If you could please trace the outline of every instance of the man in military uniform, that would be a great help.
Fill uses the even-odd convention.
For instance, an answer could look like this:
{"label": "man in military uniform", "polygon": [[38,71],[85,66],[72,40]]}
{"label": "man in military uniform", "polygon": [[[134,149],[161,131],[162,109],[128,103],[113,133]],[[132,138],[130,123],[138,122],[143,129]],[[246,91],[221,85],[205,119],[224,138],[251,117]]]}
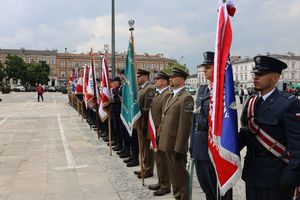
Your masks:
{"label": "man in military uniform", "polygon": [[283,69],[287,68],[287,65],[283,62],[274,58],[266,56],[257,56],[254,58],[255,66],[253,69],[255,89],[260,93],[256,96],[252,96],[247,102],[241,116],[242,127],[240,133],[241,144],[247,146],[247,151],[245,159],[242,178],[246,184],[246,198],[249,200],[291,200],[296,186],[300,186],[300,100],[290,94],[279,92],[276,86]]}
{"label": "man in military uniform", "polygon": [[[122,150],[117,152],[117,153],[120,157],[121,158],[127,158],[131,156],[130,151],[130,136],[126,128],[121,120],[120,127],[120,131],[123,137],[124,142],[123,143],[123,148]],[[118,71],[118,76],[119,76],[121,80],[121,84],[118,95],[119,99],[119,100],[122,104],[122,89],[124,82],[124,74],[125,70],[123,68],[119,68]]]}
{"label": "man in military uniform", "polygon": [[[193,117],[193,122],[191,131],[190,146],[190,151],[191,155],[195,160],[195,167],[197,175],[198,180],[202,189],[206,196],[206,200],[215,200],[219,199],[217,189],[217,180],[214,167],[210,159],[208,152],[208,119],[210,95],[210,90],[208,85],[203,85],[198,88],[196,96],[196,100],[194,112]],[[214,56],[214,52],[203,52],[204,60],[201,65],[204,69],[204,75],[208,81],[212,81],[213,74]],[[232,199],[232,188],[220,199],[224,200],[228,200]]]}
{"label": "man in military uniform", "polygon": [[[153,176],[154,160],[153,151],[150,147],[150,138],[148,132],[148,119],[150,106],[155,94],[155,90],[154,86],[150,84],[149,79],[150,71],[142,69],[138,69],[137,74],[137,82],[140,87],[138,94],[139,94],[139,102],[141,113],[141,117],[137,122],[137,127],[140,128],[141,132],[138,136],[141,139],[142,143],[141,151],[143,159],[141,164],[143,164],[144,173],[143,177],[146,178],[151,177]],[[142,177],[140,171],[135,171],[135,174],[140,178]]]}
{"label": "man in military uniform", "polygon": [[[166,103],[167,99],[171,96],[171,92],[169,89],[169,78],[168,74],[163,71],[160,71],[154,79],[155,81],[155,87],[157,88],[157,92],[151,104],[151,112],[157,135],[156,136],[156,140],[158,144],[159,138],[159,131],[158,129],[161,122],[162,114],[164,110]],[[166,158],[165,153],[159,150],[155,153],[156,160],[156,164],[158,179],[158,183],[156,184],[149,185],[148,189],[152,190],[156,190],[154,193],[155,196],[161,196],[170,193],[170,183],[168,170]]]}
{"label": "man in military uniform", "polygon": [[188,141],[190,133],[194,103],[193,98],[188,91],[185,90],[185,81],[189,74],[181,68],[174,67],[170,75],[170,84],[173,90],[173,94],[168,98],[165,108],[163,112],[162,120],[159,129],[159,144],[158,148],[165,153],[167,161],[169,172],[170,180],[172,185],[173,191],[173,195],[175,199],[188,200],[188,173],[186,169],[187,157],[188,145]]}
{"label": "man in military uniform", "polygon": [[118,95],[119,94],[120,84],[121,80],[120,77],[114,77],[110,79],[110,81],[112,97],[110,104],[111,123],[113,140],[116,145],[116,146],[112,148],[112,150],[117,151],[119,151],[123,149],[123,136],[121,131],[119,131],[120,127],[120,123],[122,123],[120,118],[121,106],[121,102]]}

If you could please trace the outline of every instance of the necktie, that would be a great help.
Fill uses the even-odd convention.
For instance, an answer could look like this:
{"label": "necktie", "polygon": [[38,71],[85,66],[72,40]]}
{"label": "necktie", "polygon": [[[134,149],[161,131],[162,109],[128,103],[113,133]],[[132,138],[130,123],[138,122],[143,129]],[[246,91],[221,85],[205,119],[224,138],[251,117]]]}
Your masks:
{"label": "necktie", "polygon": [[258,109],[259,107],[262,103],[264,101],[262,96],[260,97],[259,97],[255,104],[255,109]]}

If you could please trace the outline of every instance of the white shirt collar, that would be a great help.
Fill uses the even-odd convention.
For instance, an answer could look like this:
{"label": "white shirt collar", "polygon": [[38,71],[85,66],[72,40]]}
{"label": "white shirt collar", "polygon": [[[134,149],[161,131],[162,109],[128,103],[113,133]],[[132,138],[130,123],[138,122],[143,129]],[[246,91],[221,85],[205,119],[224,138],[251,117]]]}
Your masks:
{"label": "white shirt collar", "polygon": [[142,85],[141,88],[144,89],[147,84],[149,81],[148,81]]}
{"label": "white shirt collar", "polygon": [[161,94],[170,87],[168,87],[168,86],[160,90],[158,88],[158,93]]}
{"label": "white shirt collar", "polygon": [[[264,101],[273,93],[276,88],[275,88],[266,94],[262,96],[262,97]],[[259,97],[261,97],[261,94],[259,94]]]}
{"label": "white shirt collar", "polygon": [[184,88],[186,86],[183,86],[179,88],[173,90],[173,95],[174,93],[173,97],[174,96]]}

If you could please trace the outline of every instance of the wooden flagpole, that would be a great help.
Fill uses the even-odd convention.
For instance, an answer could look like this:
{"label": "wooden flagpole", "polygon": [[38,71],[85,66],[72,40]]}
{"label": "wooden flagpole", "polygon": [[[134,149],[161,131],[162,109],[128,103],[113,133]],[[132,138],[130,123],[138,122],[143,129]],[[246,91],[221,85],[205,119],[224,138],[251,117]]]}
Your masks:
{"label": "wooden flagpole", "polygon": [[109,142],[110,156],[112,156],[112,138],[111,135],[112,137],[111,132],[111,115],[109,110],[108,112],[108,121],[109,135]]}
{"label": "wooden flagpole", "polygon": [[[142,183],[143,187],[145,185],[144,180],[144,174],[143,157],[143,144],[141,140],[141,136],[142,132],[140,124],[137,127],[138,147],[139,145],[139,157],[141,169],[141,173]],[[131,33],[131,39],[132,49],[133,59],[135,75],[136,75],[137,71],[137,66],[135,64],[134,44],[134,39],[133,34],[134,26],[133,28],[134,22],[134,20],[130,20],[129,22],[129,26],[130,26],[129,30]],[[139,122],[140,120],[136,121]]]}

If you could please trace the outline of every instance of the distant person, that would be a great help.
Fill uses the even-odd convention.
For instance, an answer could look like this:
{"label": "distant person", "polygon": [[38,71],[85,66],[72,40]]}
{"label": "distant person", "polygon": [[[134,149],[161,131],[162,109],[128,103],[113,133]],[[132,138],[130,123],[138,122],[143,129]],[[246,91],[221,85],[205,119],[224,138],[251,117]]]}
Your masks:
{"label": "distant person", "polygon": [[241,84],[240,88],[239,93],[240,104],[243,104],[244,94],[244,90]]}
{"label": "distant person", "polygon": [[245,86],[243,90],[244,95],[243,99],[245,100],[249,97],[249,93],[247,87]]}
{"label": "distant person", "polygon": [[43,97],[44,89],[42,85],[40,84],[39,84],[36,89],[36,90],[38,94],[38,102],[40,102],[40,96],[43,102]]}

